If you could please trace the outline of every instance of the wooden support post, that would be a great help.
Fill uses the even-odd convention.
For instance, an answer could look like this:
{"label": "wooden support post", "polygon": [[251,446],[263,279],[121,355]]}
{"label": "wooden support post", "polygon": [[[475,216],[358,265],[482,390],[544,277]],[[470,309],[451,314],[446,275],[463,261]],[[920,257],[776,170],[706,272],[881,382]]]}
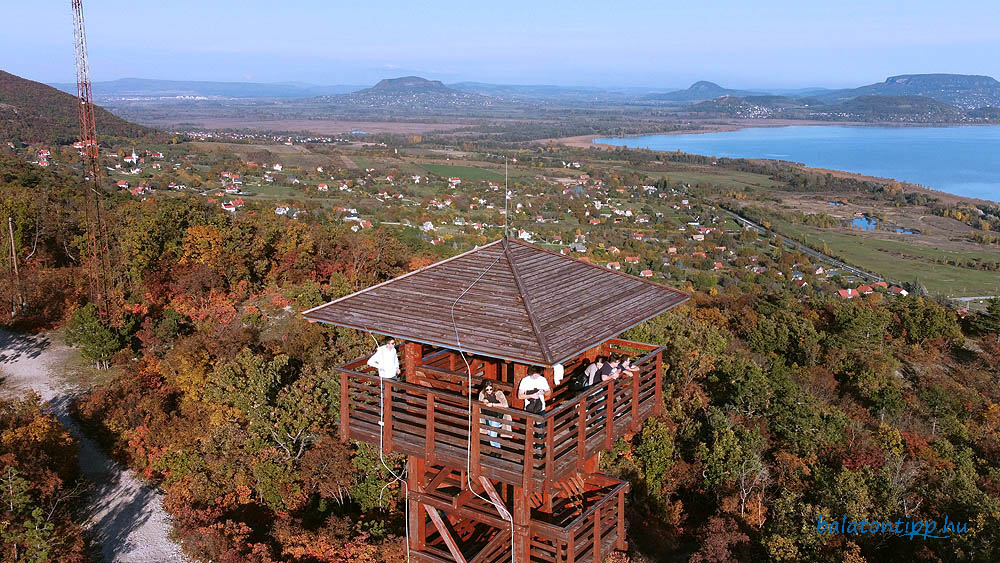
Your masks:
{"label": "wooden support post", "polygon": [[662,386],[662,380],[663,376],[662,369],[662,351],[656,354],[655,383],[655,400],[653,408],[653,413],[658,416],[662,411],[663,407]]}
{"label": "wooden support post", "polygon": [[586,400],[580,400],[576,405],[577,413],[577,472],[582,471],[586,462],[587,456],[586,438],[587,420]]}
{"label": "wooden support post", "polygon": [[432,464],[436,463],[435,444],[436,437],[435,432],[436,424],[435,417],[435,395],[432,393],[427,393],[426,408],[427,414],[426,418],[425,439],[425,459],[427,463]]}
{"label": "wooden support post", "polygon": [[512,407],[518,409],[524,409],[524,401],[517,396],[518,395],[517,391],[521,381],[527,374],[528,366],[523,364],[513,364],[513,398],[511,402]]}
{"label": "wooden support post", "polygon": [[472,478],[478,479],[480,472],[481,456],[480,451],[481,447],[480,434],[481,421],[480,423],[481,411],[481,404],[477,401],[471,401],[471,425],[469,438],[470,442],[470,454],[469,452],[470,473]]}
{"label": "wooden support post", "polygon": [[566,549],[566,563],[575,563],[575,539],[574,534],[570,534]]}
{"label": "wooden support post", "polygon": [[[409,546],[412,551],[422,551],[426,545],[426,519],[420,502],[407,499],[408,504]],[[423,481],[425,475],[425,466],[422,459],[410,455],[407,482],[407,493],[424,492]]]}
{"label": "wooden support post", "polygon": [[625,496],[624,498],[625,488],[618,490],[617,499],[617,532],[616,549],[623,551],[627,551],[627,543],[625,533],[624,518],[625,506]]}
{"label": "wooden support post", "polygon": [[346,373],[341,373],[340,390],[340,422],[339,435],[342,442],[348,442],[349,438],[349,427],[350,417],[348,385],[350,376]]}
{"label": "wooden support post", "polygon": [[384,452],[389,453],[393,451],[393,416],[393,397],[392,392],[393,388],[392,381],[380,378],[379,384],[382,385],[384,402],[383,403],[383,410],[382,445]]}
{"label": "wooden support post", "polygon": [[593,513],[593,561],[595,562],[604,561],[601,557],[601,507],[597,506]]}
{"label": "wooden support post", "polygon": [[531,532],[530,524],[531,516],[530,512],[531,508],[529,497],[531,493],[531,489],[526,489],[514,487],[513,493],[514,499],[514,510],[512,515],[514,526],[513,556],[515,561],[527,563],[530,562],[530,554]]}
{"label": "wooden support post", "polygon": [[609,450],[613,448],[614,432],[614,415],[615,407],[614,403],[615,393],[615,380],[611,379],[608,383],[606,390],[606,409],[605,413],[606,417],[605,440],[604,449]]}
{"label": "wooden support post", "polygon": [[422,344],[415,342],[408,342],[404,345],[403,354],[403,371],[405,380],[411,383],[415,381],[417,368],[422,364]]}
{"label": "wooden support post", "polygon": [[468,563],[451,534],[448,528],[438,512],[434,507],[425,504],[425,509],[445,543],[456,563]]}

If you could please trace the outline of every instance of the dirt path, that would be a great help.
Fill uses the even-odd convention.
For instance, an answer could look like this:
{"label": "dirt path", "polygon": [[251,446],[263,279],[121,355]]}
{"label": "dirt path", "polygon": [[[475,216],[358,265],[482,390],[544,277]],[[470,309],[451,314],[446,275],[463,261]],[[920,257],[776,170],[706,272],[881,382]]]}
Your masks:
{"label": "dirt path", "polygon": [[18,396],[32,389],[50,403],[54,413],[79,441],[81,471],[92,489],[85,510],[88,517],[87,528],[106,562],[139,563],[156,563],[186,560],[179,547],[169,539],[171,523],[162,506],[161,497],[156,488],[145,483],[102,453],[96,444],[84,435],[68,413],[67,407],[72,398],[80,390],[61,377],[73,353],[60,339],[45,335],[33,336],[16,334],[0,330],[0,367],[6,377],[0,384],[0,394]]}

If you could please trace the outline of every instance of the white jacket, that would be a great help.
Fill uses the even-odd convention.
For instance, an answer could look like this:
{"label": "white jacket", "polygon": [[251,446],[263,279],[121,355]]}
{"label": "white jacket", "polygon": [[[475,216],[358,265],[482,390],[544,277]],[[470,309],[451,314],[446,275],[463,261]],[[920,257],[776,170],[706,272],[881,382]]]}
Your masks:
{"label": "white jacket", "polygon": [[384,345],[377,348],[376,352],[368,359],[366,364],[378,370],[380,378],[387,379],[397,377],[399,369],[399,362],[397,354],[395,350]]}

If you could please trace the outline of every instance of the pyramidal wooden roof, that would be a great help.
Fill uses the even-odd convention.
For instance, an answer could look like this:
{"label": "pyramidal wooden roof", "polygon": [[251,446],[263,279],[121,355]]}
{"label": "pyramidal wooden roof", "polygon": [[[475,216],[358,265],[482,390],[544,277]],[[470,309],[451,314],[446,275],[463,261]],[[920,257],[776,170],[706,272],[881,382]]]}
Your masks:
{"label": "pyramidal wooden roof", "polygon": [[536,365],[553,365],[567,360],[689,299],[687,295],[677,290],[513,240],[502,239],[303,312],[307,320],[353,328],[462,351]]}

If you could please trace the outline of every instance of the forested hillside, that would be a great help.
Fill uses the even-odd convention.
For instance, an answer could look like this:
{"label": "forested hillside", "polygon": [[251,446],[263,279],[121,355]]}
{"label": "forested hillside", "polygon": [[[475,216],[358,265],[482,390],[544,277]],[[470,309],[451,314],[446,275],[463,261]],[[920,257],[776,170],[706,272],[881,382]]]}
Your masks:
{"label": "forested hillside", "polygon": [[[306,323],[298,312],[467,249],[428,245],[409,230],[351,229],[331,212],[316,211],[291,221],[254,202],[235,215],[196,197],[159,192],[143,200],[120,195],[108,200],[106,217],[114,267],[111,319],[103,320],[88,301],[86,279],[79,265],[87,250],[77,184],[57,170],[39,170],[7,156],[0,159],[0,215],[13,217],[23,280],[29,309],[16,319],[20,328],[67,326],[68,337],[94,365],[111,363],[103,382],[75,405],[75,413],[121,461],[161,487],[187,554],[201,561],[404,561],[402,497],[374,447],[338,442],[339,381],[332,367],[372,351],[368,335]],[[963,320],[930,298],[872,296],[846,301],[818,292],[807,297],[784,281],[736,269],[725,281],[702,292],[696,275],[672,282],[695,295],[690,304],[631,330],[630,339],[666,345],[666,410],[602,458],[602,469],[632,482],[627,508],[632,561],[996,561],[1000,555],[1000,304]],[[968,531],[940,539],[818,533],[817,520],[904,518],[964,521]],[[778,247],[765,259],[790,266],[803,257]],[[0,312],[9,319],[12,283],[0,288]],[[400,458],[387,461],[396,473],[403,469]]]}
{"label": "forested hillside", "polygon": [[[0,140],[16,140],[27,143],[43,142],[47,143],[66,144],[78,141],[80,134],[78,123],[76,97],[44,84],[22,78],[0,70]],[[98,131],[102,136],[123,137],[141,137],[158,134],[153,129],[128,122],[115,116],[103,108],[97,107],[95,113]]]}

